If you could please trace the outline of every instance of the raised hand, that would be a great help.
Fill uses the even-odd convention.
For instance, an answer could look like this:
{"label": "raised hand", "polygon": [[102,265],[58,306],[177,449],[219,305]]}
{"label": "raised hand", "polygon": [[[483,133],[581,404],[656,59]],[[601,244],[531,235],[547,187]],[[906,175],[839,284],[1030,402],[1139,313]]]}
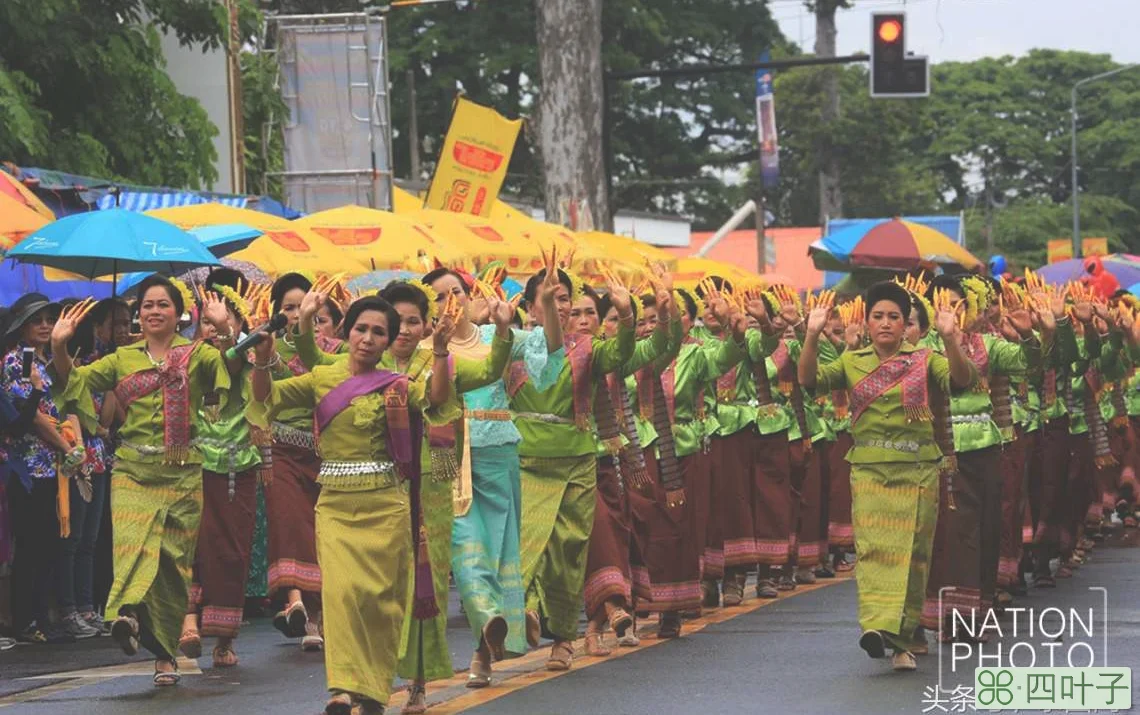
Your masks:
{"label": "raised hand", "polygon": [[491,319],[500,330],[506,330],[510,328],[515,313],[514,309],[510,303],[501,299],[497,296],[487,298],[487,302]]}
{"label": "raised hand", "polygon": [[795,325],[799,323],[801,319],[801,310],[795,295],[790,289],[785,286],[777,286],[772,289],[773,294],[776,295],[780,303],[780,316],[786,325]]}
{"label": "raised hand", "polygon": [[955,310],[944,307],[937,310],[935,318],[934,326],[939,335],[945,340],[955,338],[959,331],[959,318]]}
{"label": "raised hand", "polygon": [[604,266],[600,266],[602,276],[607,285],[607,290],[612,304],[617,310],[620,317],[625,318],[629,317],[633,314],[632,303],[632,298],[628,289],[618,277],[617,275]]}
{"label": "raised hand", "polygon": [[434,350],[437,356],[441,356],[447,353],[450,341],[457,327],[462,308],[453,294],[449,294],[445,301],[433,331],[432,337]]}
{"label": "raised hand", "polygon": [[809,313],[807,320],[807,334],[811,336],[818,337],[826,327],[830,316],[831,311],[830,307],[821,306],[813,308]]}
{"label": "raised hand", "polygon": [[1033,318],[1029,311],[1022,306],[1014,310],[1007,311],[1002,322],[1002,328],[1007,321],[1020,337],[1028,337],[1032,334],[1033,322]]}
{"label": "raised hand", "polygon": [[1004,339],[1011,342],[1018,342],[1021,337],[1020,333],[1012,322],[1010,316],[1006,315],[1001,317],[998,324],[998,330]]}
{"label": "raised hand", "polygon": [[865,330],[865,325],[861,322],[850,322],[844,326],[844,339],[847,349],[855,350],[861,347]]}
{"label": "raised hand", "polygon": [[329,294],[319,289],[318,285],[314,285],[305,295],[299,308],[299,319],[306,325],[310,325],[314,317],[327,302]]}
{"label": "raised hand", "polygon": [[229,313],[224,301],[215,291],[202,291],[201,295],[202,303],[202,320],[213,326],[218,333],[225,334],[229,333],[228,326]]}
{"label": "raised hand", "polygon": [[82,321],[97,303],[93,298],[84,298],[63,311],[53,327],[51,338],[53,352],[67,352],[67,344],[73,338],[78,327]]}
{"label": "raised hand", "polygon": [[542,254],[545,272],[544,279],[538,288],[537,297],[542,305],[553,305],[556,292],[560,284],[557,256],[557,245],[551,247],[549,254],[543,249]]}

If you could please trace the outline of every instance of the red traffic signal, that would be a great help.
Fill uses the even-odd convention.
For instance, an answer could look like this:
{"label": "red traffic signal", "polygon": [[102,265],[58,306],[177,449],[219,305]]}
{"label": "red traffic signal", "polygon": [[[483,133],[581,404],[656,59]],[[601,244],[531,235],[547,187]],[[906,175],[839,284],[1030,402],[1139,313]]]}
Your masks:
{"label": "red traffic signal", "polygon": [[929,65],[926,57],[908,56],[906,52],[906,16],[903,12],[873,13],[872,23],[870,75],[871,97],[923,97],[929,95]]}
{"label": "red traffic signal", "polygon": [[884,22],[879,26],[877,34],[880,40],[888,44],[892,44],[898,41],[902,36],[902,24],[896,20],[891,19]]}

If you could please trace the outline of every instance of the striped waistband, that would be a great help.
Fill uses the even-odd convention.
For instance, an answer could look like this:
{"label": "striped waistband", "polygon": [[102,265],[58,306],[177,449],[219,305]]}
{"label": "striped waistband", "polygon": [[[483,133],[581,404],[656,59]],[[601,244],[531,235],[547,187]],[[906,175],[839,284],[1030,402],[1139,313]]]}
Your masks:
{"label": "striped waistband", "polygon": [[542,422],[550,424],[566,424],[571,425],[575,424],[574,420],[557,415],[546,413],[519,412],[515,415],[519,418]]}
{"label": "striped waistband", "polygon": [[272,426],[272,433],[274,441],[305,449],[311,451],[315,451],[315,439],[314,434],[310,431],[297,429],[281,423],[274,422]]}
{"label": "striped waistband", "polygon": [[970,415],[952,415],[950,419],[950,424],[966,424],[987,423],[992,422],[992,415],[989,413],[980,413],[982,414]]}

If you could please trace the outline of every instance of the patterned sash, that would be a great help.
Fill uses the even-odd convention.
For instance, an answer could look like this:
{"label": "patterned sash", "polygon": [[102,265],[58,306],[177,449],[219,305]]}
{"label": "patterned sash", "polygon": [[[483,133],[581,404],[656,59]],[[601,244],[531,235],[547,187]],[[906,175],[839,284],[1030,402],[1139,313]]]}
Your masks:
{"label": "patterned sash", "polygon": [[1085,373],[1086,387],[1084,399],[1084,407],[1086,419],[1089,427],[1089,437],[1092,442],[1094,450],[1094,461],[1097,467],[1102,469],[1117,464],[1117,460],[1112,454],[1109,442],[1108,429],[1099,407],[1099,397],[1104,387],[1101,376],[1095,368],[1090,367]]}
{"label": "patterned sash", "polygon": [[927,375],[927,364],[930,353],[930,349],[921,349],[913,352],[900,354],[883,362],[871,373],[861,380],[851,391],[851,418],[854,423],[873,401],[897,385],[902,385],[902,403],[908,420],[912,421],[917,420],[928,421],[932,419],[928,398]]}
{"label": "patterned sash", "polygon": [[1128,424],[1127,406],[1124,395],[1124,391],[1127,387],[1127,383],[1123,381],[1119,381],[1111,384],[1111,393],[1110,397],[1113,408],[1115,414],[1112,421],[1113,426],[1119,428],[1125,428]]}
{"label": "patterned sash", "polygon": [[199,342],[170,348],[162,365],[133,373],[119,382],[114,391],[119,404],[124,410],[135,401],[162,389],[163,406],[165,461],[170,464],[183,464],[188,460],[192,433],[192,421],[188,367],[193,352]]}
{"label": "patterned sash", "polygon": [[286,364],[286,367],[292,372],[294,376],[301,376],[306,374],[310,371],[304,364],[299,355],[295,354]]}
{"label": "patterned sash", "polygon": [[413,616],[419,620],[431,619],[440,612],[435,599],[428,545],[428,538],[422,511],[421,478],[421,446],[423,438],[423,417],[419,410],[409,409],[408,376],[386,370],[377,370],[348,378],[322,398],[314,412],[314,422],[317,434],[328,426],[335,417],[350,406],[354,398],[381,391],[385,398],[385,406],[388,456],[396,465],[404,479],[410,483],[411,503],[411,528],[413,541],[416,545],[415,559]]}
{"label": "patterned sash", "polygon": [[[670,403],[675,404],[672,381],[667,386],[664,384],[666,375],[672,375],[672,365],[669,370],[662,374],[661,381],[654,385],[653,394],[654,409],[653,420],[658,437],[656,444],[658,452],[658,470],[660,479],[666,494],[666,505],[672,507],[679,507],[685,503],[684,485],[678,460],[676,456],[674,438],[672,429],[673,411],[667,402],[667,396],[671,398]],[[703,405],[703,392],[698,397],[698,403]]]}
{"label": "patterned sash", "polygon": [[1057,370],[1054,368],[1050,368],[1044,371],[1042,389],[1043,393],[1042,398],[1044,408],[1050,408],[1056,403],[1057,395]]}
{"label": "patterned sash", "polygon": [[781,340],[778,346],[771,356],[776,368],[778,389],[784,394],[789,396],[793,394],[793,389],[798,383],[797,366],[792,362],[786,340]]}
{"label": "patterned sash", "polygon": [[930,395],[934,438],[943,455],[940,465],[940,474],[946,480],[947,488],[947,505],[950,510],[956,510],[953,486],[953,477],[958,473],[958,465],[951,418],[950,396],[935,385]]}
{"label": "patterned sash", "polygon": [[652,484],[646,466],[644,456],[624,381],[615,373],[611,373],[607,378],[610,397],[618,416],[619,428],[625,436],[627,442],[621,451],[620,458],[626,481],[636,488],[649,488]]}
{"label": "patterned sash", "polygon": [[849,416],[848,395],[846,390],[834,390],[830,393],[835,416],[839,420],[845,419]]}
{"label": "patterned sash", "polygon": [[619,456],[622,450],[622,442],[617,422],[617,415],[611,400],[607,384],[603,381],[599,381],[595,386],[594,405],[594,415],[597,428],[597,435],[608,455],[613,461],[615,467],[614,476],[618,493],[624,493],[624,487],[623,478]]}
{"label": "patterned sash", "polygon": [[733,366],[729,371],[719,377],[716,382],[717,400],[722,403],[729,403],[733,402],[736,396],[736,383],[738,371],[738,366]]}
{"label": "patterned sash", "polygon": [[982,333],[968,333],[963,336],[962,346],[965,355],[974,365],[977,371],[978,379],[974,389],[978,392],[989,392],[989,357]]}
{"label": "patterned sash", "polygon": [[315,342],[319,349],[327,353],[334,354],[339,351],[344,342],[340,339],[327,337],[321,334],[315,334],[314,337]]}
{"label": "patterned sash", "polygon": [[1010,379],[1008,375],[996,374],[990,379],[990,398],[993,405],[993,418],[1001,434],[1004,441],[1011,441],[1014,436],[1014,427],[1012,413],[1010,385]]}

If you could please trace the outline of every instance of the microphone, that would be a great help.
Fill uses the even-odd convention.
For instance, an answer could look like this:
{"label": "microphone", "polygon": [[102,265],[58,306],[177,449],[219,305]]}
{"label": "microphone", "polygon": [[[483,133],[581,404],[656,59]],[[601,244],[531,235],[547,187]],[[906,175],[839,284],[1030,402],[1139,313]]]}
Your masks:
{"label": "microphone", "polygon": [[267,335],[283,329],[288,324],[288,319],[283,313],[278,313],[271,318],[269,322],[257,328],[225,352],[226,359],[233,360],[265,340]]}

